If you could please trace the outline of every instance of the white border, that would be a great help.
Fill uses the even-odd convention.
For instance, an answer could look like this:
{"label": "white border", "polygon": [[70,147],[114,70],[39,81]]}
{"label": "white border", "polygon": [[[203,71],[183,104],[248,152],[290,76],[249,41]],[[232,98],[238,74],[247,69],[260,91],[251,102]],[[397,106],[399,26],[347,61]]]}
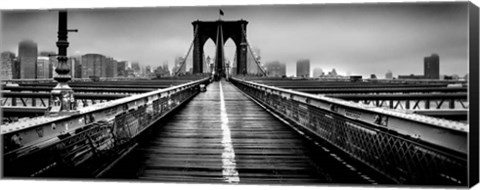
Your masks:
{"label": "white border", "polygon": [[[165,0],[161,1],[147,0],[137,0],[133,1],[121,0],[116,1],[104,0],[44,0],[39,1],[31,0],[12,0],[7,3],[3,2],[0,6],[0,10],[21,9],[50,9],[73,8],[94,8],[117,7],[151,7],[174,6],[190,6],[225,5],[240,5],[279,4],[312,4],[335,3],[371,3],[394,2],[400,3],[413,2],[450,2],[456,0],[435,0],[431,1],[425,0],[391,0],[387,1],[383,0],[294,0],[244,0],[240,1],[236,0],[208,0],[204,1],[192,0]],[[472,0],[478,7],[480,0]]]}
{"label": "white border", "polygon": [[[137,0],[133,1],[119,0],[115,1],[107,0],[41,0],[37,1],[33,0],[7,0],[0,3],[0,10],[23,9],[50,9],[73,8],[94,8],[117,7],[151,7],[174,6],[187,6],[226,5],[243,5],[247,4],[251,5],[266,4],[303,4],[340,3],[370,3],[393,2],[451,2],[448,0],[436,0],[432,1],[418,0],[397,0],[393,1],[367,0],[295,0],[230,0],[226,1],[218,0],[209,0],[205,1],[191,0],[166,0],[162,1],[146,0]],[[306,186],[279,186],[251,185],[229,185],[207,184],[188,184],[144,183],[120,182],[67,181],[27,180],[10,180],[0,179],[0,186],[3,189],[27,189],[32,190],[40,188],[48,188],[49,190],[62,189],[82,190],[91,189],[110,189],[121,190],[144,189],[182,189],[209,190],[217,188],[240,189],[289,189],[324,189],[322,188],[343,190],[350,189],[386,189],[388,188],[379,188],[375,186],[368,186],[364,187],[358,186],[338,186],[334,185]],[[472,0],[473,3],[480,7],[480,0]],[[414,188],[406,186],[410,189],[426,189],[417,187]],[[474,189],[480,189],[480,185],[476,185]],[[407,189],[406,188],[389,188],[388,189]]]}

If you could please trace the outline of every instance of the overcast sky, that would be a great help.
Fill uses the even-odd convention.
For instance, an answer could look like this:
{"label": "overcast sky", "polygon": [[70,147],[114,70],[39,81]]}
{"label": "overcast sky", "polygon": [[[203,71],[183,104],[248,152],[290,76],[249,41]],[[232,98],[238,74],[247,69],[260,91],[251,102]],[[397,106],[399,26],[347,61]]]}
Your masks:
{"label": "overcast sky", "polygon": [[[192,20],[218,20],[218,9],[221,8],[225,14],[221,19],[228,20],[244,19],[250,22],[247,27],[248,42],[261,50],[262,62],[279,61],[287,63],[287,75],[294,75],[296,60],[306,58],[311,60],[311,68],[321,68],[326,72],[334,68],[341,74],[349,73],[366,75],[375,74],[381,78],[389,69],[395,74],[423,74],[423,57],[436,53],[440,56],[440,74],[458,74],[463,77],[468,71],[468,28],[466,3],[418,3],[416,4],[371,4],[252,6],[228,6],[156,8],[112,9],[93,9],[69,10],[69,28],[78,29],[79,33],[69,33],[70,46],[68,50],[68,55],[79,55],[89,53],[100,53],[120,60],[137,61],[144,65],[158,66],[167,60],[172,68],[175,56],[185,55],[193,38]],[[35,11],[2,11],[2,22],[1,51],[7,50],[18,54],[18,42],[24,39],[31,39],[38,43],[39,51],[56,51],[58,13],[54,11],[39,10]],[[232,59],[235,46],[232,42],[227,42],[226,56]],[[206,52],[212,56],[214,51],[213,43],[208,42],[205,47]]]}

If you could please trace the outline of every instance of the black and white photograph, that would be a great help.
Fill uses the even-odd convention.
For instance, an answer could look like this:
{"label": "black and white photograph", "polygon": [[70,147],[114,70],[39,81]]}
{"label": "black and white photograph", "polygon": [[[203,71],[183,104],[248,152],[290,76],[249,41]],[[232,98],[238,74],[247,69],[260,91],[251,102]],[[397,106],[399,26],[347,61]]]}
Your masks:
{"label": "black and white photograph", "polygon": [[1,9],[0,46],[1,178],[19,183],[26,181],[99,182],[171,184],[210,185],[222,184],[221,189],[252,184],[258,187],[371,187],[470,188],[479,182],[479,118],[478,114],[479,66],[479,5],[469,1],[433,2],[376,2],[224,5],[220,4],[170,6]]}

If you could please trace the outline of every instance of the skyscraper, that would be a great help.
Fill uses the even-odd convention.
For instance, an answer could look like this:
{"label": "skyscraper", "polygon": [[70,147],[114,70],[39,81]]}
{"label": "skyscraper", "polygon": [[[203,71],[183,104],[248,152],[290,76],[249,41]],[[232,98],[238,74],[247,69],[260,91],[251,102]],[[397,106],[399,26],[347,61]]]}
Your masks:
{"label": "skyscraper", "polygon": [[313,77],[319,77],[324,75],[323,70],[320,68],[314,68],[313,73]]}
{"label": "skyscraper", "polygon": [[[39,57],[47,57],[48,59],[48,74],[47,78],[52,78],[55,76],[57,76],[57,74],[54,70],[57,65],[57,57],[55,56],[53,56],[57,53],[53,51],[41,51],[38,56]],[[39,72],[37,67],[37,73]],[[70,71],[73,72],[73,70]],[[43,61],[43,58],[42,59]],[[38,64],[37,65],[38,67]]]}
{"label": "skyscraper", "polygon": [[1,55],[1,60],[0,75],[0,79],[5,80],[10,79],[14,79],[14,77],[15,71],[14,71],[16,64],[15,54],[11,52],[2,52]]}
{"label": "skyscraper", "polygon": [[113,59],[113,68],[112,66],[113,72],[113,77],[118,77],[118,64],[119,62],[117,60]]}
{"label": "skyscraper", "polygon": [[36,65],[38,49],[37,51],[37,45],[34,41],[30,40],[24,40],[19,43],[19,48],[18,52],[19,54],[18,59],[20,63],[20,77],[23,79],[35,79],[36,77],[37,69]]}
{"label": "skyscraper", "polygon": [[21,67],[20,63],[18,59],[18,57],[14,59],[14,64],[12,70],[13,70],[12,73],[13,77],[12,75],[12,79],[20,79],[21,77]]}
{"label": "skyscraper", "polygon": [[106,57],[102,55],[102,56],[97,57],[97,62],[98,60],[100,64],[96,64],[96,69],[99,69],[101,71],[100,76],[101,77],[106,77],[106,70],[107,68]]}
{"label": "skyscraper", "polygon": [[296,70],[297,74],[296,76],[299,77],[306,77],[306,78],[310,77],[310,60],[308,59],[301,59],[303,60],[299,60],[298,59],[296,67],[298,69]]}
{"label": "skyscraper", "polygon": [[424,60],[424,74],[425,78],[430,79],[438,79],[440,78],[439,69],[439,57],[437,54],[433,54],[429,57],[425,57]]}
{"label": "skyscraper", "polygon": [[47,79],[51,77],[52,75],[50,74],[51,68],[50,64],[51,65],[49,57],[43,56],[38,56],[37,61],[37,71],[36,73],[37,79]]}
{"label": "skyscraper", "polygon": [[106,76],[104,77],[110,77],[110,78],[119,76],[118,75],[118,62],[112,58],[110,57],[109,57],[105,59],[106,61]]}
{"label": "skyscraper", "polygon": [[82,78],[89,78],[90,76],[105,77],[106,77],[106,68],[105,57],[104,55],[96,54],[86,54],[81,57],[82,69]]}
{"label": "skyscraper", "polygon": [[286,76],[286,67],[285,63],[280,63],[279,61],[275,61],[273,62],[269,62],[265,64],[265,65],[267,72],[268,76],[273,77],[281,77]]}

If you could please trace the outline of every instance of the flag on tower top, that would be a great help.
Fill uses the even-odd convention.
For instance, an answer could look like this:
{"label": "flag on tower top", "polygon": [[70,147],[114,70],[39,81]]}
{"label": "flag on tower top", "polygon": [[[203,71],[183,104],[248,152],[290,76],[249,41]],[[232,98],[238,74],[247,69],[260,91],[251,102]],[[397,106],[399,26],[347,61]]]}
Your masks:
{"label": "flag on tower top", "polygon": [[219,14],[223,16],[224,14],[224,13],[220,8],[219,13]]}

